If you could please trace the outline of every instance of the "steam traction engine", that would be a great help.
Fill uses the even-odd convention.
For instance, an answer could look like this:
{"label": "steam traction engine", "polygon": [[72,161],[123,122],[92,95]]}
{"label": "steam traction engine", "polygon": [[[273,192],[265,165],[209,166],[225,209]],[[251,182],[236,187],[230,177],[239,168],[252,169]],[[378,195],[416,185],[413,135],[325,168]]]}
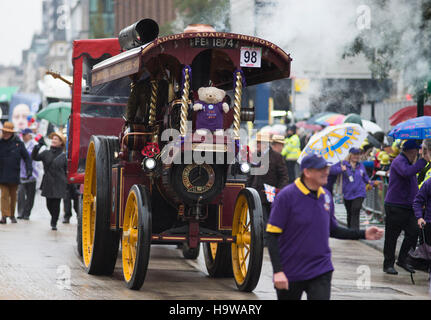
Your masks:
{"label": "steam traction engine", "polygon": [[[130,95],[124,105],[127,109],[119,135],[92,135],[89,140],[86,157],[82,213],[78,229],[85,269],[91,274],[113,274],[121,238],[122,267],[126,286],[132,289],[140,289],[144,282],[149,262],[151,244],[182,244],[185,258],[196,258],[202,242],[208,274],[213,277],[234,277],[237,287],[243,291],[253,291],[260,277],[263,252],[263,225],[261,205],[257,191],[246,187],[250,166],[240,158],[240,121],[253,121],[253,109],[240,109],[243,84],[252,85],[288,77],[290,72],[290,57],[274,44],[259,38],[212,31],[184,33],[158,38],[158,25],[150,19],[144,19],[120,32],[119,42],[123,52],[94,65],[91,74],[91,87],[97,88],[123,81],[130,81]],[[200,86],[210,86],[233,91],[232,107],[224,118],[224,129],[230,129],[226,135],[195,134],[195,116],[190,107],[197,98],[196,93]],[[71,128],[77,129],[84,119],[72,114]],[[86,128],[88,132],[97,132],[97,126],[109,126],[109,122],[94,122],[94,126]],[[72,153],[71,168],[77,167]]]}

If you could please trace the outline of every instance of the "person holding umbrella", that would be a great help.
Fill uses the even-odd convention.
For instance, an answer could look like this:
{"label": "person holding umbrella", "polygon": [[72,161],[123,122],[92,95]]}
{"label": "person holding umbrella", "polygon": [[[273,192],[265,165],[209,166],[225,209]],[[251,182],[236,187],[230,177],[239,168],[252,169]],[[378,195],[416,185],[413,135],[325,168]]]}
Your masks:
{"label": "person holding umbrella", "polygon": [[372,182],[369,177],[364,166],[360,161],[360,156],[361,152],[359,148],[350,148],[347,159],[336,164],[331,169],[331,175],[337,175],[342,174],[342,190],[344,198],[344,203],[347,214],[347,227],[358,230],[360,229],[360,211],[362,207],[362,203],[366,196],[366,185],[373,185],[375,186],[380,182],[376,181]]}
{"label": "person holding umbrella", "polygon": [[38,144],[34,148],[31,155],[32,159],[36,161],[42,161],[44,168],[44,174],[41,186],[42,192],[42,196],[46,197],[46,204],[51,216],[51,226],[52,230],[57,230],[57,223],[59,216],[61,199],[66,198],[67,184],[67,161],[65,153],[63,152],[66,142],[66,138],[59,132],[54,132],[49,135],[51,142],[51,146],[50,148],[39,153],[41,147],[46,144],[43,138],[40,139]]}
{"label": "person holding umbrella", "polygon": [[390,170],[390,177],[384,206],[386,215],[383,272],[394,275],[398,274],[394,267],[396,244],[401,231],[404,231],[405,235],[398,257],[397,265],[411,273],[415,272],[413,268],[406,262],[407,256],[410,249],[415,247],[418,237],[417,220],[413,208],[413,202],[418,192],[418,184],[416,174],[420,172],[426,165],[429,160],[429,154],[425,153],[422,158],[416,161],[418,154],[418,150],[422,147],[416,140],[406,140],[402,146],[402,152],[393,160]]}

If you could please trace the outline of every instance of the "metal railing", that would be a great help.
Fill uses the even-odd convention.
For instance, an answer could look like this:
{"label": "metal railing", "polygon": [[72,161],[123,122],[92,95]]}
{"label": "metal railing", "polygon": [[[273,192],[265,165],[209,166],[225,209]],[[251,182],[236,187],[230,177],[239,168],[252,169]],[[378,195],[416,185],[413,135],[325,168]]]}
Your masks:
{"label": "metal railing", "polygon": [[375,175],[381,177],[381,183],[377,186],[370,190],[367,190],[367,194],[362,206],[364,211],[368,214],[373,216],[372,219],[383,223],[385,219],[384,201],[388,187],[388,177],[389,173],[382,171],[378,171]]}

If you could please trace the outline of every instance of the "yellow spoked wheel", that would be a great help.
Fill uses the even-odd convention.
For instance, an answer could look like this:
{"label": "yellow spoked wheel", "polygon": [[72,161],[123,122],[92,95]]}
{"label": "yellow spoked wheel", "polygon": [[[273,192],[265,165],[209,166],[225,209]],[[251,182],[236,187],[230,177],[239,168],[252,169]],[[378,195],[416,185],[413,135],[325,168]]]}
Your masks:
{"label": "yellow spoked wheel", "polygon": [[216,258],[218,246],[218,243],[209,243],[209,247],[211,255],[211,258],[214,260]]}
{"label": "yellow spoked wheel", "polygon": [[110,149],[111,143],[107,138],[93,136],[91,140],[88,148],[85,173],[81,223],[82,245],[83,260],[86,271],[90,274],[100,274],[109,275],[113,273],[118,252],[119,238],[117,233],[110,230],[110,207],[111,201],[110,197],[111,175],[110,158],[111,160]]}
{"label": "yellow spoked wheel", "polygon": [[262,265],[263,253],[263,219],[261,202],[257,191],[251,188],[247,188],[240,191],[237,198],[235,206],[232,228],[232,235],[236,240],[232,245],[232,263],[234,279],[239,290],[249,292],[255,288],[259,280]]}
{"label": "yellow spoked wheel", "polygon": [[125,209],[123,225],[122,244],[122,262],[124,279],[128,288],[135,290],[139,290],[143,285],[148,267],[150,253],[151,239],[151,215],[150,198],[146,188],[143,186],[134,185],[131,189],[128,196]]}
{"label": "yellow spoked wheel", "polygon": [[95,143],[93,140],[89,146],[87,156],[85,173],[83,202],[82,219],[82,235],[83,257],[84,264],[87,269],[90,265],[92,256],[96,213],[96,192],[97,188],[96,171]]}

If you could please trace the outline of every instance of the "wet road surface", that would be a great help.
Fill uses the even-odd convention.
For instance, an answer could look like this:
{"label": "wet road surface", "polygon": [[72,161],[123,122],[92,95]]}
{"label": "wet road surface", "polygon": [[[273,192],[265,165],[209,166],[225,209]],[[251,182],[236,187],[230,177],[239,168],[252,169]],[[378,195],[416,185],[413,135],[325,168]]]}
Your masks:
{"label": "wet road surface", "polygon": [[[211,300],[215,299],[230,300],[274,300],[276,296],[272,284],[272,269],[266,249],[260,282],[253,293],[244,293],[237,291],[233,278],[221,279],[208,278],[202,252],[196,261],[183,259],[181,251],[174,246],[152,245],[151,250],[151,257],[146,280],[140,291],[133,291],[126,288],[122,279],[121,262],[118,258],[114,274],[110,277],[87,275],[76,249],[76,217],[71,218],[71,224],[62,224],[62,214],[58,226],[58,231],[52,231],[49,225],[50,217],[45,205],[45,199],[38,193],[30,221],[18,220],[17,224],[0,225],[0,299],[10,299],[17,300],[30,299],[55,300],[59,299],[72,300],[113,299],[152,300]],[[330,239],[333,255],[334,271],[332,285],[332,299],[430,299],[428,276],[425,272],[417,272],[414,277],[416,284],[412,284],[408,273],[398,268],[399,276],[391,276],[383,273],[381,269],[383,257],[381,252],[358,241],[343,241]]]}

